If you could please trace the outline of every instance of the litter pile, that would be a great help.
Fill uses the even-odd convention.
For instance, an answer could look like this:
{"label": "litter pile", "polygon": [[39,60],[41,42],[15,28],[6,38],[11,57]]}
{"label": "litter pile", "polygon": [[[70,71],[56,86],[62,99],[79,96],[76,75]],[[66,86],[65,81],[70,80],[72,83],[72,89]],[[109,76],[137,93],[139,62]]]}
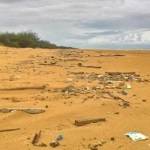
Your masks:
{"label": "litter pile", "polygon": [[78,87],[73,85],[69,85],[65,87],[61,88],[53,89],[48,91],[62,93],[62,95],[67,96],[75,96],[82,95],[87,96],[87,94],[91,94],[100,98],[117,100],[119,101],[119,105],[124,107],[125,108],[129,106],[130,105],[128,101],[124,100],[125,97],[124,96],[128,95],[129,90],[132,89],[132,82],[149,82],[148,80],[142,79],[140,75],[135,73],[136,72],[105,72],[104,74],[88,73],[81,72],[73,73],[72,71],[71,75],[72,74],[76,77],[74,77],[73,81],[78,80],[83,80],[90,83],[93,81],[96,81],[99,82],[95,85],[89,86],[82,86]]}
{"label": "litter pile", "polygon": [[72,85],[67,86],[63,88],[54,89],[51,91],[56,92],[62,92],[63,94],[74,95],[91,93],[102,94],[107,94],[111,97],[113,96],[110,94],[111,90],[112,89],[118,92],[118,90],[120,90],[119,93],[124,94],[122,95],[127,95],[126,91],[124,90],[129,89],[133,88],[132,87],[130,83],[134,81],[137,82],[143,82],[147,81],[148,83],[148,80],[143,80],[139,75],[134,72],[107,72],[104,74],[100,74],[92,73],[90,74],[82,72],[78,72],[80,73],[71,73],[74,74],[76,79],[79,80],[85,80],[86,82],[97,81],[98,81],[97,85],[96,86],[88,87],[83,86],[81,87],[76,87]]}
{"label": "litter pile", "polygon": [[[123,94],[121,95],[126,95],[128,94],[126,90],[132,88],[131,84],[133,81],[138,82],[149,82],[148,80],[144,79],[142,79],[140,75],[135,73],[136,72],[105,72],[104,74],[88,73],[81,72],[73,73],[73,72],[70,74],[74,74],[75,78],[78,80],[83,80],[89,83],[96,81],[98,82],[96,86],[90,87],[82,87],[79,89],[72,86],[65,87],[62,91],[63,92],[66,94],[74,95],[78,93],[83,94],[87,93],[91,93],[102,94],[102,93],[107,94],[111,97],[112,97],[112,95],[108,93],[117,92]],[[114,91],[111,91],[112,90]]]}
{"label": "litter pile", "polygon": [[141,82],[143,81],[139,74],[137,74],[134,72],[106,72],[103,74],[90,73],[89,75],[89,73],[79,72],[75,73],[73,72],[71,73],[75,75],[77,79],[84,79],[92,81],[96,80],[104,82],[108,83],[106,82],[111,81],[140,81],[138,82],[142,81]]}

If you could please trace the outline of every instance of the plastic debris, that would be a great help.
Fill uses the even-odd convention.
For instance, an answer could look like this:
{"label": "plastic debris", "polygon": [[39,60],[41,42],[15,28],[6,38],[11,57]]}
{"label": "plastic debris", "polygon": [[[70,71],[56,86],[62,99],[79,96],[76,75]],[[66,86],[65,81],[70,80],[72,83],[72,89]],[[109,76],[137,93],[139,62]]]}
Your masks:
{"label": "plastic debris", "polygon": [[129,132],[125,134],[127,136],[131,139],[136,142],[139,141],[147,140],[148,138],[149,137],[144,135],[144,134],[137,132]]}
{"label": "plastic debris", "polygon": [[126,87],[127,89],[131,89],[133,87],[128,83],[127,82]]}
{"label": "plastic debris", "polygon": [[49,145],[54,148],[60,145],[60,143],[59,142],[64,139],[63,134],[62,136],[61,134],[57,136],[56,139],[51,142],[50,143]]}
{"label": "plastic debris", "polygon": [[56,141],[60,141],[64,139],[63,135],[59,135],[56,137]]}
{"label": "plastic debris", "polygon": [[99,141],[95,143],[93,143],[88,145],[88,148],[91,150],[99,150],[101,146],[102,147],[105,143],[106,145],[106,141]]}

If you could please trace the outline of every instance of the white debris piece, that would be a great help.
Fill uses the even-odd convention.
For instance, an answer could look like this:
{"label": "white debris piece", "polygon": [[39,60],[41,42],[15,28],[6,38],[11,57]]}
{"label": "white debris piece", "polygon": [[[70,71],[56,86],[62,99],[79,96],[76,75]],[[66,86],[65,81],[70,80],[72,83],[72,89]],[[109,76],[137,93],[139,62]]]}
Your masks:
{"label": "white debris piece", "polygon": [[126,89],[131,89],[132,88],[131,84],[127,83],[126,85]]}
{"label": "white debris piece", "polygon": [[142,134],[143,133],[135,132],[129,132],[125,134],[127,136],[131,139],[136,142],[138,141],[147,140],[148,138],[149,137]]}

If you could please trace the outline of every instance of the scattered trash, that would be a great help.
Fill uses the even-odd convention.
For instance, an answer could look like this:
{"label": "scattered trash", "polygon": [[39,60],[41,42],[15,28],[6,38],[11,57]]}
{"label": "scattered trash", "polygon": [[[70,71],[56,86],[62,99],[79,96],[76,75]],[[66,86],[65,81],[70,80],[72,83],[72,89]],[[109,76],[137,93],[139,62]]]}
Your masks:
{"label": "scattered trash", "polygon": [[36,145],[39,141],[41,137],[41,131],[40,131],[34,135],[32,142],[33,145]]}
{"label": "scattered trash", "polygon": [[119,115],[120,113],[119,112],[115,112],[114,114]]}
{"label": "scattered trash", "polygon": [[50,143],[49,145],[54,148],[59,146],[61,144],[57,141],[55,140],[51,142]]}
{"label": "scattered trash", "polygon": [[[122,95],[114,96],[117,94],[115,93],[121,94],[125,96],[128,95],[128,89],[132,89],[131,82],[135,81],[136,82],[143,80],[140,75],[135,72],[106,72],[103,74],[99,74],[92,72],[93,73],[77,72],[70,72],[70,74],[73,74],[72,79],[75,80],[79,79],[84,80],[88,81],[86,82],[90,82],[99,81],[98,86],[93,86],[88,88],[80,87],[69,86],[65,88],[62,88],[62,92],[68,95],[72,95],[76,96],[80,94],[94,94],[104,98],[109,98],[117,100],[122,99],[120,96]],[[83,66],[83,64],[82,63],[78,63],[79,66]],[[113,89],[113,93],[112,91]]]}
{"label": "scattered trash", "polygon": [[50,143],[49,145],[54,148],[60,145],[60,143],[59,142],[64,139],[63,134],[62,136],[61,134],[57,136],[56,139],[51,142]]}
{"label": "scattered trash", "polygon": [[14,128],[12,129],[6,129],[0,130],[0,132],[7,132],[20,130],[20,128]]}
{"label": "scattered trash", "polygon": [[124,89],[121,93],[124,95],[128,95],[128,92],[125,90]]}
{"label": "scattered trash", "polygon": [[[92,72],[93,73],[77,72],[69,72],[71,75],[71,79],[75,81],[80,79],[85,80],[90,83],[91,82],[97,81],[99,85],[95,86],[96,85],[86,87],[84,86],[79,86],[77,87],[73,85],[69,85],[65,87],[52,89],[49,91],[53,92],[57,92],[60,93],[66,98],[71,98],[71,96],[86,95],[86,98],[84,97],[83,101],[80,102],[83,103],[89,99],[94,99],[94,97],[88,98],[89,93],[90,94],[98,97],[98,98],[111,99],[118,101],[118,105],[124,108],[126,108],[130,106],[130,102],[126,101],[124,96],[127,96],[128,94],[128,90],[131,89],[132,89],[131,83],[132,81],[137,82],[143,80],[140,75],[135,72],[106,72],[103,74],[99,74]],[[83,66],[83,64],[82,63],[78,63],[79,66]]]}
{"label": "scattered trash", "polygon": [[98,150],[99,145],[95,144],[89,144],[88,147],[90,150]]}
{"label": "scattered trash", "polygon": [[130,103],[127,101],[122,101],[119,103],[119,107],[120,106],[124,108],[130,107]]}
{"label": "scattered trash", "polygon": [[129,132],[125,134],[127,136],[131,139],[136,142],[137,141],[147,140],[148,138],[149,137],[144,135],[144,134],[137,132]]}
{"label": "scattered trash", "polygon": [[78,66],[81,67],[82,67],[82,63],[78,63]]}
{"label": "scattered trash", "polygon": [[124,88],[128,89],[131,89],[133,87],[128,83],[126,83],[126,87]]}
{"label": "scattered trash", "polygon": [[48,108],[50,106],[46,105],[45,104],[45,108]]}
{"label": "scattered trash", "polygon": [[111,141],[115,141],[115,138],[113,137],[110,138]]}
{"label": "scattered trash", "polygon": [[141,79],[140,75],[139,75],[134,72],[106,72],[103,74],[90,73],[78,72],[72,72],[72,74],[75,74],[77,78],[82,79],[97,80],[106,82],[111,81],[127,81],[125,82],[130,81],[141,81]]}
{"label": "scattered trash", "polygon": [[147,102],[147,100],[145,99],[143,99],[142,102]]}
{"label": "scattered trash", "polygon": [[38,65],[53,65],[51,66],[55,65],[56,66],[58,61],[60,61],[58,59],[53,56],[51,57],[47,56],[39,59],[37,59],[38,63]]}
{"label": "scattered trash", "polygon": [[83,126],[91,123],[104,122],[107,120],[104,118],[90,118],[92,119],[87,119],[75,120],[74,125],[79,126]]}
{"label": "scattered trash", "polygon": [[73,95],[74,95],[79,92],[79,90],[73,86],[71,85],[66,87],[65,87],[60,91],[66,94]]}
{"label": "scattered trash", "polygon": [[64,139],[63,135],[59,135],[56,137],[56,141],[60,141]]}
{"label": "scattered trash", "polygon": [[139,75],[134,72],[106,72],[106,76],[107,74],[110,79],[111,76],[113,80],[128,81],[137,81],[141,80],[140,75]]}
{"label": "scattered trash", "polygon": [[74,80],[71,78],[67,78],[67,82],[72,82]]}
{"label": "scattered trash", "polygon": [[99,147],[102,147],[105,143],[106,145],[106,141],[102,141],[104,142],[97,142],[93,144],[89,144],[88,147],[90,150],[99,150]]}
{"label": "scattered trash", "polygon": [[43,143],[41,143],[36,146],[43,147],[47,147],[47,144]]}

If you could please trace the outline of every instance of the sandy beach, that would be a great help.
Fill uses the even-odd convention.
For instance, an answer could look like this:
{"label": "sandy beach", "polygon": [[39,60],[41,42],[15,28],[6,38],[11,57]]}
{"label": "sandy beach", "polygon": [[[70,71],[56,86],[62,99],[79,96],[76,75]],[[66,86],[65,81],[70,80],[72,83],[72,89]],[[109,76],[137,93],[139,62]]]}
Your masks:
{"label": "sandy beach", "polygon": [[[136,131],[150,137],[150,51],[114,51],[69,49],[64,50],[60,49],[33,49],[29,48],[25,49],[0,47],[0,132],[0,150],[49,150],[53,149],[58,150],[141,150],[150,150],[150,139],[137,142],[133,141],[125,135],[127,132]],[[89,119],[90,118],[105,118],[105,121],[100,121],[93,123],[89,123],[78,126],[75,124],[75,120]],[[63,137],[55,148],[49,145],[59,134]],[[34,135],[41,130],[41,135],[37,144],[32,144]],[[7,129],[17,129],[12,131],[7,131]],[[40,112],[34,110],[36,110],[43,110]]]}

